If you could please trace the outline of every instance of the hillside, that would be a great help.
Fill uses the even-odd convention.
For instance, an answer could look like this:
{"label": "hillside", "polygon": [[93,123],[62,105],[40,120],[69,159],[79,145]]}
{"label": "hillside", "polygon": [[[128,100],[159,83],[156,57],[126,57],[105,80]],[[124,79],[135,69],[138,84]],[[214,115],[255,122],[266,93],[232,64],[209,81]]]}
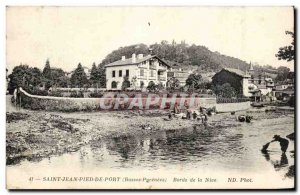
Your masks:
{"label": "hillside", "polygon": [[[206,46],[188,45],[183,41],[178,44],[175,42],[169,43],[166,41],[162,41],[161,43],[157,43],[150,45],[151,50],[152,48],[152,53],[163,59],[167,61],[170,65],[175,66],[182,68],[196,69],[201,71],[214,72],[219,70],[224,67],[231,68],[235,68],[246,71],[249,67],[248,63],[240,59],[220,54],[221,53],[210,51]],[[149,47],[144,44],[137,44],[120,48],[108,54],[102,62],[101,65],[104,65],[120,59],[122,56],[126,56],[126,58],[131,58],[132,53],[136,53],[149,54]]]}

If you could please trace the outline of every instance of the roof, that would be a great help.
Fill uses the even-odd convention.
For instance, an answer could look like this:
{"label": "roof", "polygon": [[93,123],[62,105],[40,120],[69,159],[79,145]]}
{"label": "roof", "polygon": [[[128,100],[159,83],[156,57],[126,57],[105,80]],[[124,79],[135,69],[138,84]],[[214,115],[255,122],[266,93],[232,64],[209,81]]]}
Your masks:
{"label": "roof", "polygon": [[127,65],[133,65],[138,64],[144,61],[148,60],[152,58],[156,58],[163,62],[164,63],[169,67],[171,66],[169,65],[163,60],[159,58],[155,55],[152,56],[146,56],[140,59],[139,59],[137,55],[136,60],[136,62],[134,63],[132,62],[132,58],[128,58],[124,60],[121,59],[121,60],[116,61],[109,64],[105,65],[105,67],[120,66]]}
{"label": "roof", "polygon": [[256,84],[257,88],[260,89],[267,89],[266,85],[258,84]]}
{"label": "roof", "polygon": [[252,77],[250,75],[246,75],[246,73],[245,72],[238,69],[228,68],[224,68],[222,69],[235,74],[242,77]]}

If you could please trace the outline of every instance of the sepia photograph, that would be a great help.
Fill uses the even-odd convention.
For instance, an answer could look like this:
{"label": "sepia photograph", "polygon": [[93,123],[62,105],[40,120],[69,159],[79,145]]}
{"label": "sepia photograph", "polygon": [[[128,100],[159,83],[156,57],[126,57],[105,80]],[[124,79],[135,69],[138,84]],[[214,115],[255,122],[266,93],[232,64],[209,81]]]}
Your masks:
{"label": "sepia photograph", "polygon": [[239,190],[243,189],[262,190],[295,190],[295,151],[295,130],[296,126],[295,111],[295,8],[291,6],[236,7],[172,6],[95,6],[91,7],[77,6],[6,6],[6,128],[6,186],[7,190],[35,189],[162,190]]}

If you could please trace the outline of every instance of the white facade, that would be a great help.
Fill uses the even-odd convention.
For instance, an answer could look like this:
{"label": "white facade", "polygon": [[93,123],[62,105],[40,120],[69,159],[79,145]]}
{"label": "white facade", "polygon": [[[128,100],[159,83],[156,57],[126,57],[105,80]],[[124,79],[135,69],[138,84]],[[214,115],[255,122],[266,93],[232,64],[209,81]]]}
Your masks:
{"label": "white facade", "polygon": [[243,77],[242,82],[243,95],[246,97],[250,97],[252,95],[249,91],[249,82],[248,77]]}
{"label": "white facade", "polygon": [[131,58],[127,59],[123,56],[121,60],[112,63],[105,66],[106,68],[106,86],[107,90],[121,90],[122,84],[124,80],[124,77],[127,77],[130,84],[130,89],[137,89],[146,88],[151,80],[156,84],[161,83],[166,87],[167,77],[167,73],[169,66],[167,65],[156,56],[148,56],[144,57],[141,53],[137,57],[134,53]]}

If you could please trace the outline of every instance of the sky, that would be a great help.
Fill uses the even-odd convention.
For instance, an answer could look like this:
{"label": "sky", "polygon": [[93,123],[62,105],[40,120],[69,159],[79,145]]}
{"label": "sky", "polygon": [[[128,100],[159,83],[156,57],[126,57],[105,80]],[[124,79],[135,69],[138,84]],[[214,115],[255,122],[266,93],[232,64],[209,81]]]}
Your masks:
{"label": "sky", "polygon": [[66,71],[70,71],[76,68],[79,62],[84,66],[91,67],[93,62],[99,63],[112,51],[124,46],[141,43],[149,45],[164,40],[170,41],[174,40],[179,43],[183,40],[188,44],[204,45],[212,51],[217,51],[222,54],[238,58],[248,62],[257,63],[261,65],[286,66],[293,70],[294,62],[279,61],[275,56],[279,47],[289,45],[292,40],[290,36],[285,34],[285,31],[294,31],[294,12],[292,7],[161,7],[122,7],[7,7],[6,14],[6,64],[9,72],[20,63],[43,69],[46,60],[50,59],[50,66],[61,68]]}

